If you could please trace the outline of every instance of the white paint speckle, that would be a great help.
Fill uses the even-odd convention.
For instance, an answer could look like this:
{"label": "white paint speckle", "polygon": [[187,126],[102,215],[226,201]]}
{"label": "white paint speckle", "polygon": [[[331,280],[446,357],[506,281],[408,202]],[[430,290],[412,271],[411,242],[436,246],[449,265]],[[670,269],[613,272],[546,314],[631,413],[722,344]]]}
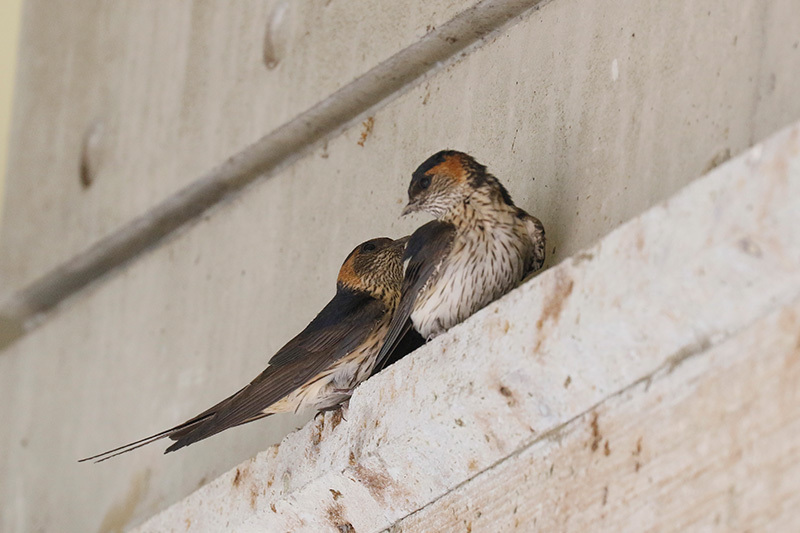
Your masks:
{"label": "white paint speckle", "polygon": [[612,81],[617,81],[619,77],[619,68],[618,61],[615,57],[612,61],[611,66],[611,73]]}
{"label": "white paint speckle", "polygon": [[749,163],[754,164],[760,162],[763,154],[763,144],[759,143],[759,144],[754,145],[750,151],[746,156]]}

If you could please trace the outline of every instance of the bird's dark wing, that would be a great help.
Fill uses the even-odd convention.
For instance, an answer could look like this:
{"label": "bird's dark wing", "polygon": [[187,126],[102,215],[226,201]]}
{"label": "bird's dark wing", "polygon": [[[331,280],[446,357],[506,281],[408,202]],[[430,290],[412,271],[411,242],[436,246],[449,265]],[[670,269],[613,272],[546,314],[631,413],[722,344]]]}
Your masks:
{"label": "bird's dark wing", "polygon": [[304,384],[361,345],[382,319],[386,311],[384,304],[366,294],[341,288],[332,300],[306,328],[279,351],[270,361],[270,366],[237,394],[220,404],[213,415],[187,431],[181,431],[169,436],[176,442],[166,450],[174,451],[227,429],[265,416],[263,410]]}
{"label": "bird's dark wing", "polygon": [[[383,368],[389,367],[415,350],[425,344],[425,340],[414,328],[409,328],[398,340],[396,346],[391,352],[384,363]],[[376,366],[372,374],[373,376],[383,369]]]}
{"label": "bird's dark wing", "polygon": [[400,303],[392,319],[386,339],[379,353],[376,368],[382,368],[395,349],[402,338],[412,327],[410,316],[413,311],[417,297],[428,281],[451,250],[455,233],[455,228],[452,224],[436,220],[428,223],[419,228],[413,233],[405,250],[404,261],[408,261],[405,271]]}
{"label": "bird's dark wing", "polygon": [[340,287],[334,297],[301,333],[291,340],[268,361],[271,366],[281,366],[306,357],[308,353],[327,352],[336,344],[343,353],[333,359],[337,359],[360,344],[365,336],[383,317],[387,310],[382,302],[365,293]]}
{"label": "bird's dark wing", "polygon": [[374,329],[386,312],[384,304],[366,294],[341,288],[331,301],[305,329],[282,348],[270,361],[270,366],[250,383],[235,394],[180,425],[135,442],[83,460],[94,460],[101,461],[166,437],[176,441],[167,451],[173,451],[235,426],[266,416],[262,411],[300,386],[358,347]]}

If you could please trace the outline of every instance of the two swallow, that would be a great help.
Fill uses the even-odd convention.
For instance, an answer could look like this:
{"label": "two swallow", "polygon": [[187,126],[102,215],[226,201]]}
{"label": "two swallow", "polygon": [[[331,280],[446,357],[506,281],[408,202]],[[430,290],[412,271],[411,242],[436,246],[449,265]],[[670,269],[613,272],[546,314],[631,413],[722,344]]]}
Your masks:
{"label": "two swallow", "polygon": [[240,391],[180,425],[82,461],[102,461],[166,437],[175,441],[164,453],[174,451],[230,428],[282,412],[295,412],[308,407],[321,411],[332,409],[349,399],[354,387],[388,363],[394,361],[458,323],[516,286],[530,273],[540,269],[545,259],[545,233],[541,221],[515,206],[505,187],[469,154],[453,151],[441,151],[422,163],[413,174],[408,191],[409,201],[402,214],[424,211],[436,217],[409,236],[396,240],[377,238],[361,244],[350,253],[339,271],[335,296],[300,334],[290,341],[270,359],[268,368]]}
{"label": "two swallow", "polygon": [[338,275],[335,295],[310,324],[272,357],[266,370],[238,392],[180,425],[112,450],[82,460],[99,462],[167,437],[175,442],[164,453],[172,452],[223,431],[276,413],[293,412],[309,407],[319,410],[331,409],[348,399],[353,388],[371,374],[394,312],[401,296],[403,250],[409,238],[397,239],[379,238],[366,241],[354,249],[345,260]]}

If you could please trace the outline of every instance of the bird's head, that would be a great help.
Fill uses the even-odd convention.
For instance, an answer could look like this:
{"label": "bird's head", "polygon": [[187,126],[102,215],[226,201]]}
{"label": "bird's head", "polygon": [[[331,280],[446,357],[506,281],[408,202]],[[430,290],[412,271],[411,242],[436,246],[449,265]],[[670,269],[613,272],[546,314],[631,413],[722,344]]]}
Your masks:
{"label": "bird's head", "polygon": [[378,238],[369,240],[357,246],[348,256],[341,267],[337,281],[337,288],[366,292],[372,296],[394,305],[399,298],[403,275],[403,255],[409,237],[404,237],[400,239]]}
{"label": "bird's head", "polygon": [[422,211],[426,212],[437,218],[442,218],[456,206],[463,202],[479,189],[489,194],[495,194],[508,204],[514,205],[505,189],[495,177],[487,173],[486,167],[478,162],[471,156],[465,153],[451,150],[443,150],[430,157],[414,171],[408,190],[409,201],[401,215]]}

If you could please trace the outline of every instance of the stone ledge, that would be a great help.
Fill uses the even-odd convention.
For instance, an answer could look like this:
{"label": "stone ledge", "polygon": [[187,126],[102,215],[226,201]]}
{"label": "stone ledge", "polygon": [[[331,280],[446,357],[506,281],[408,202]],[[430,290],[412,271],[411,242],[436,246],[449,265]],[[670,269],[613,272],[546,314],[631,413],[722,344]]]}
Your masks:
{"label": "stone ledge", "polygon": [[634,383],[645,383],[696,354],[703,354],[800,295],[800,223],[800,127],[797,123],[680,191],[671,199],[627,223],[590,248],[537,277],[357,389],[344,420],[336,413],[321,417],[142,525],[137,531],[203,531],[224,529],[242,531],[377,531],[388,527],[444,496],[510,456],[520,453]]}
{"label": "stone ledge", "polygon": [[391,527],[393,533],[457,531],[525,531],[534,526],[537,531],[797,531],[800,524],[800,494],[796,488],[800,473],[800,356],[797,343],[800,330],[800,299],[767,315],[713,348],[686,356],[678,362],[668,362],[660,371],[623,389],[574,419],[548,433]]}

